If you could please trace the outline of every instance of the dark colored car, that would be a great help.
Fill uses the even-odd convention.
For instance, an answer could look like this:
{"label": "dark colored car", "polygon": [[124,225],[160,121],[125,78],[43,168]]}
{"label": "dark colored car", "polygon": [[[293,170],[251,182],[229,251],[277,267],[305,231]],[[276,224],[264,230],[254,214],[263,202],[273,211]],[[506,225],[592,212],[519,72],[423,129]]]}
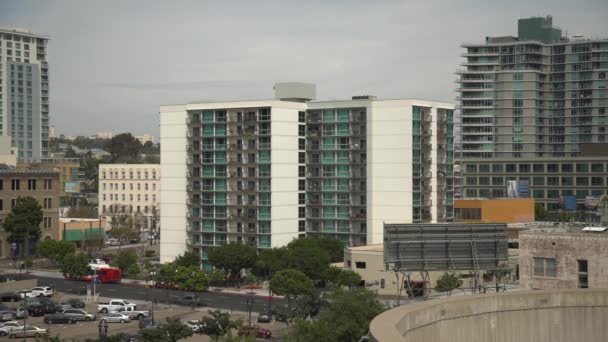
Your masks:
{"label": "dark colored car", "polygon": [[136,333],[131,335],[127,338],[126,342],[138,342],[142,341],[141,336],[140,334]]}
{"label": "dark colored car", "polygon": [[4,293],[0,294],[0,298],[2,302],[15,302],[20,301],[22,300],[21,296],[17,293],[13,292],[7,292],[9,293]]}
{"label": "dark colored car", "polygon": [[52,303],[42,303],[41,307],[42,305],[45,314],[53,314],[58,312],[60,308],[55,305],[55,304],[51,302]]}
{"label": "dark colored car", "polygon": [[85,308],[85,304],[82,300],[78,299],[69,299],[67,302],[74,308]]}
{"label": "dark colored car", "polygon": [[43,306],[41,305],[32,305],[28,307],[27,306],[28,315],[37,317],[38,316],[42,316],[45,314],[45,310]]}
{"label": "dark colored car", "polygon": [[249,336],[255,334],[256,339],[257,338],[269,339],[273,336],[270,330],[262,328],[258,326],[253,325],[251,326],[244,326],[240,328],[238,332],[238,336],[242,337],[245,336]]}
{"label": "dark colored car", "polygon": [[201,300],[200,298],[194,295],[186,295],[176,299],[176,303],[178,304],[190,306],[194,306],[198,307],[201,306],[205,306],[205,305]]}
{"label": "dark colored car", "polygon": [[43,320],[45,324],[75,324],[76,320],[62,313],[55,313],[51,314],[45,315],[44,320]]}

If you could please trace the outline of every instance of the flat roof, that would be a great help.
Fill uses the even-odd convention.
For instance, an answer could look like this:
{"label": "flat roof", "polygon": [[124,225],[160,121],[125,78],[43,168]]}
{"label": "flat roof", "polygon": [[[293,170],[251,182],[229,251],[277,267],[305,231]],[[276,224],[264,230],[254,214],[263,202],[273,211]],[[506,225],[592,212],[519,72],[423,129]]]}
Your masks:
{"label": "flat roof", "polygon": [[0,32],[3,33],[15,34],[18,35],[25,36],[50,40],[50,37],[45,35],[37,34],[29,30],[21,28],[11,27],[6,27],[0,26]]}
{"label": "flat roof", "polygon": [[350,250],[359,251],[384,251],[384,249],[383,244],[376,244],[374,245],[368,245],[351,247],[347,248]]}

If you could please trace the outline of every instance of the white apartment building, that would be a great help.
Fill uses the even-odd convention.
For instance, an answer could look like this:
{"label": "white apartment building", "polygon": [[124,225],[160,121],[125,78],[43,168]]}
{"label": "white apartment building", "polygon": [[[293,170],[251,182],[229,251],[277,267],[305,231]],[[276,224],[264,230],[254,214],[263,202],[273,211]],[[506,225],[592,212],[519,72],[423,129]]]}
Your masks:
{"label": "white apartment building", "polygon": [[30,162],[49,157],[49,75],[47,57],[47,45],[49,38],[23,29],[4,27],[0,27],[0,136],[11,136],[11,145],[17,148],[17,158],[19,162]]}
{"label": "white apartment building", "polygon": [[135,138],[143,145],[148,141],[153,143],[155,142],[155,138],[153,135],[149,134],[144,134],[140,135],[136,135]]}
{"label": "white apartment building", "polygon": [[109,218],[113,216],[127,215],[135,218],[134,223],[135,228],[140,230],[142,238],[146,239],[159,233],[159,227],[158,223],[160,204],[160,176],[161,172],[159,164],[99,164],[99,203],[98,207],[99,215]]}
{"label": "white apartment building", "polygon": [[330,236],[338,239],[348,246],[382,243],[383,222],[441,222],[451,220],[453,195],[453,104],[421,100],[379,100],[370,96],[355,97],[347,101],[309,102],[314,96],[314,86],[299,84],[275,87],[277,100],[194,103],[161,107],[161,223],[163,230],[161,241],[161,262],[169,262],[188,249],[201,253],[204,269],[211,266],[206,262],[207,248],[229,242],[242,242],[260,249],[284,246],[293,239],[304,236]]}

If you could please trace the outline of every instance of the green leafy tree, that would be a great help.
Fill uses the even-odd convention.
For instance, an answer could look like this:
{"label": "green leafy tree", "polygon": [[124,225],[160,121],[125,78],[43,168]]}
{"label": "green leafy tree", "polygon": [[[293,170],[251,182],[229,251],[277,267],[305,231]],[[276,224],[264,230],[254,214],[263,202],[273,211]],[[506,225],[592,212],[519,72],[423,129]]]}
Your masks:
{"label": "green leafy tree", "polygon": [[177,267],[173,264],[161,264],[160,267],[156,277],[157,281],[164,282],[174,282],[175,280],[176,271]]}
{"label": "green leafy tree", "polygon": [[329,262],[339,262],[344,260],[344,246],[339,240],[332,238],[325,238],[327,237],[319,238],[304,238],[296,239],[292,241],[288,244],[287,248],[291,250],[299,248],[312,249],[319,248],[323,250],[327,255],[329,259]]}
{"label": "green leafy tree", "polygon": [[126,273],[130,273],[129,270],[132,266],[137,266],[138,257],[135,251],[131,250],[122,250],[124,251],[119,251],[114,259],[111,264],[112,266],[119,267],[122,271]]}
{"label": "green leafy tree", "polygon": [[247,275],[245,278],[245,284],[249,285],[253,285],[257,283],[257,278],[253,275]]}
{"label": "green leafy tree", "polygon": [[456,274],[446,272],[437,280],[435,290],[439,292],[448,292],[449,296],[453,290],[462,286],[463,282]]}
{"label": "green leafy tree", "polygon": [[141,271],[140,267],[136,264],[131,264],[127,269],[126,273],[130,275],[136,275],[140,273]]}
{"label": "green leafy tree", "polygon": [[288,249],[287,258],[287,267],[293,269],[299,270],[306,274],[311,280],[321,280],[326,271],[329,266],[330,259],[326,251],[315,245],[305,245]]}
{"label": "green leafy tree", "polygon": [[276,273],[271,280],[270,287],[274,293],[285,296],[287,299],[291,306],[293,301],[299,296],[307,294],[314,288],[313,282],[301,271],[294,269],[286,269]]}
{"label": "green leafy tree", "polygon": [[60,269],[63,274],[68,275],[73,279],[78,279],[83,276],[87,274],[88,270],[87,270],[89,262],[89,256],[83,253],[79,252],[78,253],[66,255],[62,261]]}
{"label": "green leafy tree", "polygon": [[238,281],[240,278],[240,273],[242,269],[253,267],[255,264],[257,254],[255,248],[242,244],[229,243],[212,249],[208,253],[209,260],[215,267],[229,271],[231,279],[235,279]]}
{"label": "green leafy tree", "polygon": [[302,320],[298,320],[292,332],[287,336],[286,340],[299,342],[318,341],[338,342],[347,341],[357,341],[368,332],[371,320],[382,312],[384,308],[375,294],[363,288],[358,288],[353,290],[335,289],[328,294],[328,300],[324,302],[319,313],[311,323]]}
{"label": "green leafy tree", "polygon": [[193,251],[186,251],[183,255],[179,255],[175,260],[174,263],[176,266],[191,267],[191,266],[200,267],[201,260],[199,254]]}
{"label": "green leafy tree", "polygon": [[142,147],[141,143],[134,137],[129,133],[123,133],[115,136],[108,142],[106,146],[106,150],[111,154],[111,163],[124,162],[137,162],[141,151]]}
{"label": "green leafy tree", "polygon": [[213,340],[218,341],[220,337],[226,335],[230,330],[238,327],[238,323],[232,320],[230,314],[226,312],[221,312],[219,309],[214,311],[210,311],[209,313],[212,317],[204,316],[200,321],[200,328],[199,332],[206,335],[210,336]]}
{"label": "green leafy tree", "polygon": [[142,329],[140,332],[142,342],[174,342],[192,336],[193,334],[192,330],[186,325],[181,322],[179,318],[175,317],[167,317],[166,322],[160,325],[156,328]]}
{"label": "green leafy tree", "polygon": [[343,286],[347,287],[351,289],[353,288],[361,285],[362,280],[361,276],[357,273],[351,270],[340,270],[340,272],[337,277],[336,282],[339,286]]}
{"label": "green leafy tree", "polygon": [[47,258],[56,264],[60,264],[66,255],[73,254],[76,252],[76,244],[70,241],[60,240],[43,240],[38,243],[38,254],[43,257]]}
{"label": "green leafy tree", "polygon": [[535,220],[538,221],[546,221],[548,218],[548,212],[546,208],[541,204],[536,204],[535,207]]}
{"label": "green leafy tree", "polygon": [[228,331],[226,335],[222,336],[217,339],[218,342],[253,342],[257,341],[256,336],[252,334],[248,336],[243,336],[233,335],[231,331]]}
{"label": "green leafy tree", "polygon": [[214,286],[220,286],[224,284],[225,278],[225,273],[219,270],[214,270],[214,271],[210,273],[209,278],[210,284]]}
{"label": "green leafy tree", "polygon": [[179,284],[184,288],[193,291],[201,292],[207,289],[209,285],[209,280],[207,274],[198,267],[196,266],[185,267],[183,266],[177,266],[175,274],[174,281]]}
{"label": "green leafy tree", "polygon": [[272,275],[278,271],[286,268],[287,264],[287,255],[288,251],[286,247],[277,248],[265,249],[260,252],[257,258],[255,266],[255,270],[257,275],[263,276],[272,277]]}
{"label": "green leafy tree", "polygon": [[29,254],[29,244],[30,240],[38,240],[41,235],[40,223],[42,222],[43,218],[42,208],[37,201],[37,200],[31,197],[18,197],[16,200],[16,204],[4,219],[3,227],[8,236],[8,241],[20,243],[21,247],[19,250],[21,255],[25,255]]}

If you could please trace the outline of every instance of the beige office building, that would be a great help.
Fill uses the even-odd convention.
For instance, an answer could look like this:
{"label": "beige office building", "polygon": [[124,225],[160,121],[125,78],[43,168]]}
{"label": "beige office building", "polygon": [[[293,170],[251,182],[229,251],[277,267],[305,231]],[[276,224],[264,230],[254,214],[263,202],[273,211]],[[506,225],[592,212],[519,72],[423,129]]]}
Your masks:
{"label": "beige office building", "polygon": [[134,218],[134,227],[140,231],[142,240],[159,233],[158,226],[160,195],[160,164],[99,164],[99,215],[108,218],[111,223],[111,218],[115,216],[128,215]]}
{"label": "beige office building", "polygon": [[[28,169],[4,168],[0,170],[0,227],[15,204],[18,197],[32,197],[36,199],[42,208],[43,212],[43,219],[40,225],[41,231],[40,240],[46,240],[50,239],[57,240],[59,237],[59,225],[58,221],[59,213],[59,206],[61,189],[59,185],[59,172],[52,169],[38,169],[34,170]],[[8,235],[0,228],[0,259],[11,257],[11,245],[8,241]],[[17,245],[16,253],[20,255],[24,245],[23,241],[14,241]],[[36,241],[30,241],[29,246],[31,255],[35,252]]]}

